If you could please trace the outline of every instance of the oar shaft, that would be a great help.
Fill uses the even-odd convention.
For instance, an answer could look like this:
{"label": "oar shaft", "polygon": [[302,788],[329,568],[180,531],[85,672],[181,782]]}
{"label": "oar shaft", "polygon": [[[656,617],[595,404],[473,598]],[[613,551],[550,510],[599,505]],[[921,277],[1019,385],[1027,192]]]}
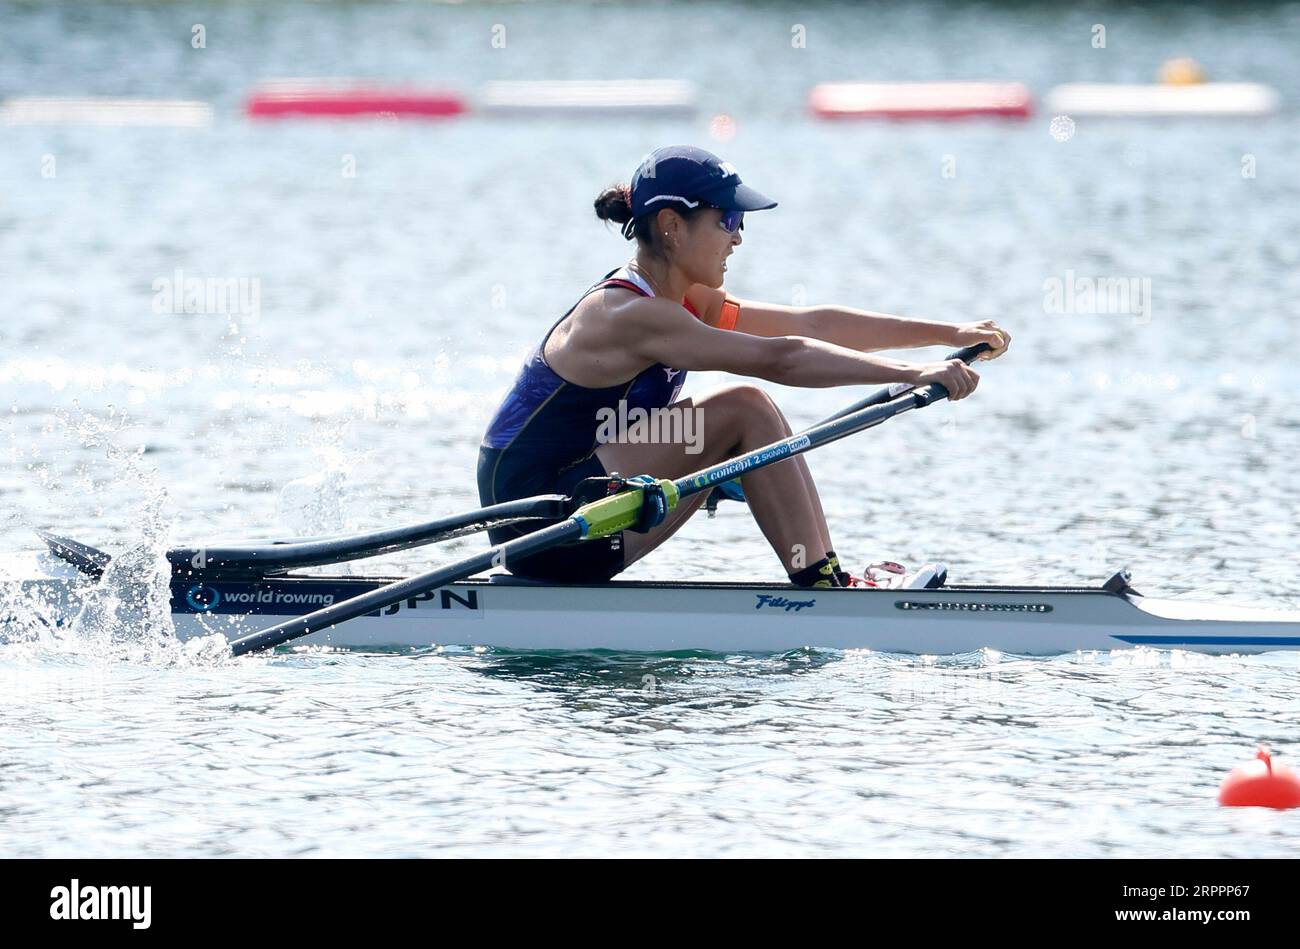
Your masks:
{"label": "oar shaft", "polygon": [[[867,408],[883,405],[914,389],[907,383],[895,383],[883,387],[857,402],[829,416],[799,434],[806,434],[816,428],[841,419]],[[991,349],[988,343],[980,343],[957,350],[943,358],[947,360],[956,359],[969,363],[982,353]],[[733,479],[723,478],[712,483],[717,486]],[[858,432],[863,429],[853,429]]]}
{"label": "oar shaft", "polygon": [[[888,397],[886,388],[805,431],[674,481],[664,479],[659,482],[671,510],[683,498],[733,479],[744,474],[875,426],[899,414],[948,397],[948,390],[941,383],[932,383],[916,388],[909,388],[897,396]],[[636,491],[628,491],[584,505],[573,517],[581,522],[583,538],[606,536],[637,524],[641,515],[641,494]],[[989,348],[988,344],[978,344],[955,352],[949,357],[969,361]]]}
{"label": "oar shaft", "polygon": [[[941,384],[933,383],[921,387],[910,389],[887,403],[870,405],[847,415],[834,417],[805,431],[673,481],[662,479],[658,482],[671,510],[684,498],[740,476],[880,424],[889,418],[947,397],[948,392]],[[629,490],[585,505],[572,515],[581,525],[581,537],[586,538],[602,537],[633,527],[641,518],[642,491]]]}
{"label": "oar shaft", "polygon": [[878,425],[895,416],[946,397],[947,393],[941,385],[933,384],[917,389],[912,389],[890,401],[861,408],[853,413],[833,417],[805,431],[674,482],[681,498],[755,470]]}
{"label": "oar shaft", "polygon": [[565,495],[544,495],[505,502],[419,524],[357,534],[290,542],[179,548],[168,551],[167,556],[176,575],[263,576],[292,569],[336,563],[393,553],[526,520],[563,518],[573,511]]}

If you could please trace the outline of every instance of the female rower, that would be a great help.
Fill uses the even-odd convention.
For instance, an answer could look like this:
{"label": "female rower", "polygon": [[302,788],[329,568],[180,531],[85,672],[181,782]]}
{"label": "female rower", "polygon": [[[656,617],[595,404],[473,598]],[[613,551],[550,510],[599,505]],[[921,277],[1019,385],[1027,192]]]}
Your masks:
{"label": "female rower", "polygon": [[[744,213],[776,207],[776,203],[743,182],[730,164],[695,146],[671,146],[650,153],[627,184],[607,189],[594,201],[597,217],[623,225],[623,236],[637,242],[634,257],[593,286],[553,325],[530,355],[489,426],[480,450],[478,480],[482,503],[489,504],[540,494],[572,494],[581,480],[618,473],[674,479],[791,435],[783,413],[760,387],[738,383],[696,397],[677,399],[687,370],[720,370],[791,386],[814,387],[892,383],[942,383],[954,401],[970,395],[979,376],[961,360],[916,363],[866,354],[881,349],[989,343],[988,359],[1004,353],[1010,336],[991,321],[957,324],[911,319],[836,306],[795,307],[733,299],[722,290],[728,258],[741,243]],[[844,587],[852,582],[836,557],[816,487],[804,458],[798,456],[741,476],[744,496],[756,521],[795,585]],[[666,540],[695,512],[707,492],[685,499],[659,526],[645,532],[584,541],[504,565],[516,575],[569,582],[604,582]],[[693,413],[704,422],[701,440],[601,439],[611,418],[624,419],[636,408],[650,412],[669,408]],[[538,526],[508,525],[489,532],[494,544],[510,540]]]}

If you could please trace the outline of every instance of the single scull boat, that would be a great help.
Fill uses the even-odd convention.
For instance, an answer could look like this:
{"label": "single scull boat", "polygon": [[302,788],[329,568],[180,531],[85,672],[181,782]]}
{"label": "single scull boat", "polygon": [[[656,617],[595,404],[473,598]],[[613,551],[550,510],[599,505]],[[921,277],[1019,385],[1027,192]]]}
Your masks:
{"label": "single scull boat", "polygon": [[[1282,611],[1141,596],[1120,572],[1102,587],[1073,587],[953,585],[932,589],[806,589],[778,583],[612,581],[596,585],[564,585],[522,581],[504,575],[452,583],[298,639],[298,644],[369,650],[461,645],[515,649],[748,652],[780,652],[807,646],[937,655],[966,653],[985,648],[1016,654],[1039,655],[1145,646],[1219,653],[1252,653],[1300,648],[1300,610]],[[392,579],[287,575],[276,577],[189,580],[176,578],[171,584],[171,616],[179,639],[221,633],[232,641],[270,625],[383,588]],[[54,629],[70,626],[96,583],[92,574],[50,552],[8,560],[9,588],[0,603],[21,604],[27,618]]]}

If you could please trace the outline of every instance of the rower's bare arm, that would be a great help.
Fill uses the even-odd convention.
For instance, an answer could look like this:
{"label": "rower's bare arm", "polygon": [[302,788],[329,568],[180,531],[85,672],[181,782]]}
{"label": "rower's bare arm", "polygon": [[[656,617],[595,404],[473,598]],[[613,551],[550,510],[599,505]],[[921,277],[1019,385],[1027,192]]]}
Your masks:
{"label": "rower's bare arm", "polygon": [[693,317],[684,308],[659,300],[646,300],[625,312],[623,326],[627,347],[643,359],[686,370],[721,371],[755,377],[789,386],[817,388],[861,384],[944,382],[954,399],[960,399],[974,390],[978,376],[960,360],[920,364],[885,357],[873,356],[828,342],[801,336],[763,336],[737,331],[721,331]]}
{"label": "rower's bare arm", "polygon": [[[803,336],[862,352],[941,345],[959,347],[988,343],[991,348],[981,359],[995,358],[1005,352],[1010,340],[1009,334],[992,320],[964,323],[952,323],[911,318],[841,306],[796,307],[757,301],[739,300],[740,311],[735,329],[748,334],[768,337]],[[703,321],[715,326],[726,294],[721,291],[697,286],[687,295],[701,312]]]}

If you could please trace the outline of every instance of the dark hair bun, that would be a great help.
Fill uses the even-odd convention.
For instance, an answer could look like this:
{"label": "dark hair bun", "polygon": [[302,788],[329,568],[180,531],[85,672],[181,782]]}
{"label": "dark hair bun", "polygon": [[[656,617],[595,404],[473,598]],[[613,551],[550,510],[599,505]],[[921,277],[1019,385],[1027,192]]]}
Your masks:
{"label": "dark hair bun", "polygon": [[613,186],[604,190],[594,201],[594,206],[597,217],[602,220],[623,224],[631,220],[631,194],[629,186],[624,184]]}

